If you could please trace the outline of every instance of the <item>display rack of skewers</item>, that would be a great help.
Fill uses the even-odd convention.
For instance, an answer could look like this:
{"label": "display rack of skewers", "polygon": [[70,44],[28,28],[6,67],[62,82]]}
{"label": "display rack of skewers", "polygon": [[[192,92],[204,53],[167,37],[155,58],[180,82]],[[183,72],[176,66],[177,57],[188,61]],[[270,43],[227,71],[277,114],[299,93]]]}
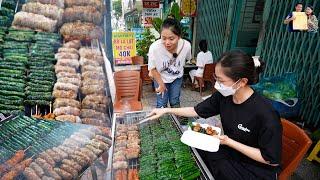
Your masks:
{"label": "display rack of skewers", "polygon": [[30,45],[29,49],[30,53],[30,57],[28,63],[27,82],[25,91],[26,93],[26,98],[25,102],[26,108],[26,115],[51,120],[55,118],[52,112],[53,97],[52,94],[54,84],[56,80],[54,64],[56,63],[55,54],[56,50],[61,46],[60,41],[61,43],[60,35],[55,33],[37,32],[34,37],[34,42]]}
{"label": "display rack of skewers", "polygon": [[53,111],[56,120],[81,123],[91,125],[107,127],[111,125],[109,109],[111,104],[110,99],[106,90],[108,85],[106,82],[106,75],[104,67],[104,60],[99,46],[93,46],[94,43],[99,41],[93,41],[89,44],[82,43],[78,40],[72,40],[74,41],[65,42],[62,47],[58,49],[58,52],[55,56],[57,63],[55,66],[55,70],[57,78],[57,82],[54,86],[52,95],[54,96]]}
{"label": "display rack of skewers", "polygon": [[65,122],[49,121],[22,116],[10,117],[0,122],[0,179],[61,179],[76,179],[99,157],[104,153],[107,153],[111,144],[111,132],[109,128],[84,125]]}
{"label": "display rack of skewers", "polygon": [[113,124],[113,146],[110,153],[113,155],[109,159],[109,168],[112,170],[109,177],[111,179],[120,180],[153,179],[212,179],[212,176],[208,169],[195,149],[187,146],[180,141],[182,129],[177,118],[170,115],[161,117],[157,120],[140,124],[138,123],[146,116],[147,112],[131,112],[123,114],[115,114]]}
{"label": "display rack of skewers", "polygon": [[81,97],[81,115],[82,123],[91,125],[100,126],[111,126],[110,106],[112,108],[112,103],[110,100],[109,95],[107,91],[108,85],[106,77],[107,77],[104,62],[104,58],[100,49],[100,44],[98,40],[92,40],[90,44],[84,45],[80,48],[79,52],[80,58],[80,63],[81,85],[80,89]]}

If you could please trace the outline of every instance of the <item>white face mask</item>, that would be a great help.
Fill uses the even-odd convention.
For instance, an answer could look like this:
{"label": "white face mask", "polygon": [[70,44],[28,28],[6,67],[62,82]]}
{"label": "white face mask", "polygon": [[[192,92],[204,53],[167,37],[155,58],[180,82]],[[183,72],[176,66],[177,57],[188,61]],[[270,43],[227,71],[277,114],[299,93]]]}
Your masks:
{"label": "white face mask", "polygon": [[215,84],[214,88],[222,94],[222,95],[226,97],[232,95],[236,94],[234,93],[240,88],[234,89],[233,90],[233,86],[237,83],[238,83],[240,79],[238,81],[233,84],[233,85],[229,87],[222,84],[223,83],[218,83],[218,81],[215,82]]}

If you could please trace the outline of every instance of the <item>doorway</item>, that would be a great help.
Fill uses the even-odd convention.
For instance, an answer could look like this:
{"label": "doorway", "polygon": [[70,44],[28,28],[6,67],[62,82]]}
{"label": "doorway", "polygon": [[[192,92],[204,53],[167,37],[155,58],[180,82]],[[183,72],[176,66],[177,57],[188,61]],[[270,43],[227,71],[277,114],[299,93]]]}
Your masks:
{"label": "doorway", "polygon": [[231,41],[231,49],[239,49],[253,56],[255,55],[257,45],[260,31],[262,26],[263,14],[265,0],[239,0],[238,3],[234,18],[234,26]]}

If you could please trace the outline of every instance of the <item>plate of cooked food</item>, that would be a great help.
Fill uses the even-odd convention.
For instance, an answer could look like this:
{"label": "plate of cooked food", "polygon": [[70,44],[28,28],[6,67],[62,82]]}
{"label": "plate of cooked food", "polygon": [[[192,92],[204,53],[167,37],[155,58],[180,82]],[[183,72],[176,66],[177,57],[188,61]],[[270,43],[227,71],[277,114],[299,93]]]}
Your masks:
{"label": "plate of cooked food", "polygon": [[180,140],[185,144],[192,147],[206,151],[213,152],[217,152],[219,149],[220,144],[220,140],[215,136],[220,135],[221,135],[221,130],[219,127],[211,126],[207,124],[202,124],[194,122],[193,123],[189,123],[189,127],[187,131],[184,132]]}

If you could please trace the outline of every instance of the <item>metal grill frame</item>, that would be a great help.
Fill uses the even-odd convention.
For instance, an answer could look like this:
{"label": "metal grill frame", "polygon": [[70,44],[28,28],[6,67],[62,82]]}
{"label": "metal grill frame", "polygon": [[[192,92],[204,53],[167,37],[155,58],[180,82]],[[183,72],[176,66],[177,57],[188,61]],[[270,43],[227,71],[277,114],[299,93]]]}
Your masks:
{"label": "metal grill frame", "polygon": [[[124,114],[120,115],[119,113],[115,113],[113,117],[112,132],[112,142],[113,142],[110,152],[109,150],[108,168],[110,173],[108,174],[107,175],[107,179],[113,179],[114,172],[112,168],[113,154],[115,143],[116,124],[117,124],[119,116],[123,117],[122,121],[119,123],[125,123],[125,121],[129,121],[129,123],[134,124],[132,123],[137,123],[141,120],[143,120],[145,116],[150,112],[147,111],[137,111],[133,112],[128,112]],[[205,164],[196,149],[191,147],[192,155],[194,159],[202,174],[199,179],[204,180],[214,180],[214,178]],[[169,115],[179,133],[181,134],[183,133],[183,129],[181,126],[177,117],[173,115]],[[138,159],[128,160],[129,164],[129,169],[135,167],[133,168],[138,168],[139,166]],[[156,122],[154,121],[150,122],[147,122],[138,126],[142,127],[146,124]],[[132,118],[133,116],[133,120],[132,122]]]}

